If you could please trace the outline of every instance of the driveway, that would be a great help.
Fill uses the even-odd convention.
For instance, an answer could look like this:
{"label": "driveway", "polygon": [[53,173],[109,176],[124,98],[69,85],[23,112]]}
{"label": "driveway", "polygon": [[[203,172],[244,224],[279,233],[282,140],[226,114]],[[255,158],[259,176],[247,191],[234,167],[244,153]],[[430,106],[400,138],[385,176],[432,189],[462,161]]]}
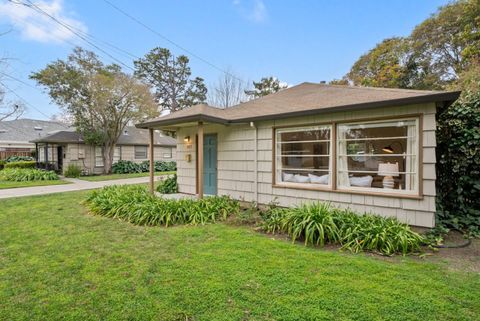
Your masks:
{"label": "driveway", "polygon": [[136,178],[120,179],[103,181],[91,182],[78,179],[69,178],[65,178],[65,180],[70,182],[73,184],[58,185],[44,186],[30,187],[6,189],[0,190],[0,199],[37,195],[41,195],[64,192],[65,192],[94,189],[112,185],[137,184],[149,182],[149,177],[140,177]]}

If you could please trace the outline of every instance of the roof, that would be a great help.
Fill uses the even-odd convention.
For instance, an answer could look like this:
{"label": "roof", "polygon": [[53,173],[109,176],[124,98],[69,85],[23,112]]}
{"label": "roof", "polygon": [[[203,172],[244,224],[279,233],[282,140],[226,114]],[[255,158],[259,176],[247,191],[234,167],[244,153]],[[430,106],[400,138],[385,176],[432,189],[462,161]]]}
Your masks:
{"label": "roof", "polygon": [[29,142],[32,140],[44,137],[56,131],[70,129],[69,125],[64,124],[59,122],[51,121],[28,119],[16,119],[18,120],[4,121],[0,121],[0,141],[17,142]]}
{"label": "roof", "polygon": [[[128,126],[118,140],[117,145],[147,145],[149,142],[149,135],[148,130],[136,128],[132,126]],[[84,143],[82,135],[74,130],[64,130],[55,132],[47,136],[38,139],[32,140],[32,142],[39,143]],[[176,147],[176,139],[168,136],[163,136],[158,132],[154,132],[154,144],[158,146],[167,146]]]}
{"label": "roof", "polygon": [[222,109],[206,105],[198,105],[138,124],[138,128],[147,128],[171,125],[192,121],[201,121],[226,124],[231,123],[237,123],[261,120],[269,120],[338,111],[354,110],[381,107],[385,107],[432,102],[445,102],[449,104],[459,98],[460,92],[431,91],[421,90],[399,89],[330,85],[306,82],[264,97],[246,102],[226,109]]}

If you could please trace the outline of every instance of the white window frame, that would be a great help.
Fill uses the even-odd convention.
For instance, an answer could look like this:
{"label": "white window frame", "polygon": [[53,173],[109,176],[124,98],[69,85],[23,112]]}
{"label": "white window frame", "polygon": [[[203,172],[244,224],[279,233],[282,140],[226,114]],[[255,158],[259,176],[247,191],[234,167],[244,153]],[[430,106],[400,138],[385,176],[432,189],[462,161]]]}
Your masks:
{"label": "white window frame", "polygon": [[[278,185],[290,187],[300,187],[324,189],[331,189],[332,185],[332,167],[333,163],[332,146],[332,136],[333,128],[332,124],[323,124],[321,125],[305,126],[282,128],[276,128],[274,133],[275,137],[274,155],[275,169],[274,176],[275,174],[275,184]],[[328,157],[328,170],[307,168],[293,168],[283,169],[281,159],[283,157]],[[303,143],[328,143],[328,154],[291,155],[281,154],[281,149],[280,147],[282,144]],[[322,175],[329,174],[328,184],[311,183],[289,182],[283,181],[283,171],[286,170],[304,172],[317,172]],[[329,139],[316,140],[281,142],[281,133],[298,132],[302,132],[316,130],[320,130],[323,129],[329,129]]]}
{"label": "white window frame", "polygon": [[171,152],[167,153],[163,153],[163,158],[172,158],[173,156],[173,148],[166,148]]}
{"label": "white window frame", "polygon": [[[335,157],[336,165],[336,181],[337,190],[346,191],[361,191],[367,193],[394,194],[419,195],[419,186],[421,182],[420,167],[420,129],[418,117],[411,118],[396,118],[371,121],[356,121],[340,123],[336,125],[336,153]],[[356,156],[342,153],[340,145],[341,141],[360,141],[383,140],[400,139],[407,139],[407,144],[404,149],[409,150],[408,144],[414,144],[414,149],[408,154],[366,154],[365,157],[394,157],[403,156],[414,159],[414,168],[410,171],[399,171],[398,174],[405,174],[406,178],[411,174],[414,178],[414,189],[389,189],[370,187],[348,186],[342,185],[341,180],[341,173],[356,173],[375,174],[379,171],[355,171],[343,170],[340,164],[340,157],[351,157]],[[379,124],[400,123],[406,121],[413,121],[415,125],[414,131],[416,136],[388,137],[374,137],[350,139],[342,139],[341,127],[352,126],[358,125],[364,128],[371,128],[380,127]]]}
{"label": "white window frame", "polygon": [[104,166],[103,159],[102,150],[104,149],[100,146],[95,146],[95,167],[102,167]]}
{"label": "white window frame", "polygon": [[[148,146],[140,145],[135,145],[134,148],[134,159],[139,160],[144,160],[148,158]],[[137,148],[144,148],[145,150],[145,154],[144,152],[145,157],[137,157]],[[143,156],[143,153],[142,154]]]}

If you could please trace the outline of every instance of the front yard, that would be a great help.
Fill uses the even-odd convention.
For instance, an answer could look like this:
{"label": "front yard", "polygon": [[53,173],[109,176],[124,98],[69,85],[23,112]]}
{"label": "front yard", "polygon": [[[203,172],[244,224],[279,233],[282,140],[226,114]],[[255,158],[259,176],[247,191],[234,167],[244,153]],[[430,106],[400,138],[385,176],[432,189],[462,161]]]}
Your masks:
{"label": "front yard", "polygon": [[81,203],[88,192],[74,192],[33,197],[0,200],[0,320],[295,320],[477,320],[480,309],[480,274],[472,272],[450,271],[443,262],[434,263],[411,257],[390,259],[361,254],[357,255],[293,245],[289,241],[256,232],[246,227],[235,227],[221,223],[202,226],[182,226],[166,228],[136,226],[120,221],[88,214]]}
{"label": "front yard", "polygon": [[56,185],[69,184],[70,182],[63,180],[38,181],[19,181],[21,182],[13,181],[8,181],[0,180],[0,190],[3,189],[15,188],[28,187],[41,186]]}

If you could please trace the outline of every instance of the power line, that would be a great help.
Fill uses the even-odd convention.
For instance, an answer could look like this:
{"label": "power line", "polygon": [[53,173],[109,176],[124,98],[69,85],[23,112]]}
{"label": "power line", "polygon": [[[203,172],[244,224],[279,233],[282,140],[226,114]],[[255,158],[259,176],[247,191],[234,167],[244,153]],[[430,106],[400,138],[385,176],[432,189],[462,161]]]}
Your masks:
{"label": "power line", "polygon": [[71,26],[59,20],[33,3],[29,0],[25,0],[29,3],[20,2],[9,0],[11,2],[15,4],[23,5],[32,9],[48,17],[71,32],[78,37],[90,45],[103,53],[121,65],[133,71],[134,69],[112,55],[105,50],[98,46],[94,43],[78,32]]}
{"label": "power line", "polygon": [[50,118],[50,116],[46,114],[31,104],[21,96],[15,91],[0,81],[0,85],[2,86],[17,97],[19,99],[28,106],[32,108],[44,116],[48,118]]}
{"label": "power line", "polygon": [[239,78],[227,71],[219,67],[205,59],[196,54],[195,53],[171,40],[154,29],[144,23],[140,20],[131,15],[114,4],[108,0],[102,0],[107,4],[122,14],[135,22],[143,27],[171,44],[176,47],[208,65],[217,70],[231,77],[243,82],[243,80]]}
{"label": "power line", "polygon": [[34,86],[20,79],[5,73],[0,71],[0,74],[7,77],[20,83],[36,90],[40,91],[41,90]]}

